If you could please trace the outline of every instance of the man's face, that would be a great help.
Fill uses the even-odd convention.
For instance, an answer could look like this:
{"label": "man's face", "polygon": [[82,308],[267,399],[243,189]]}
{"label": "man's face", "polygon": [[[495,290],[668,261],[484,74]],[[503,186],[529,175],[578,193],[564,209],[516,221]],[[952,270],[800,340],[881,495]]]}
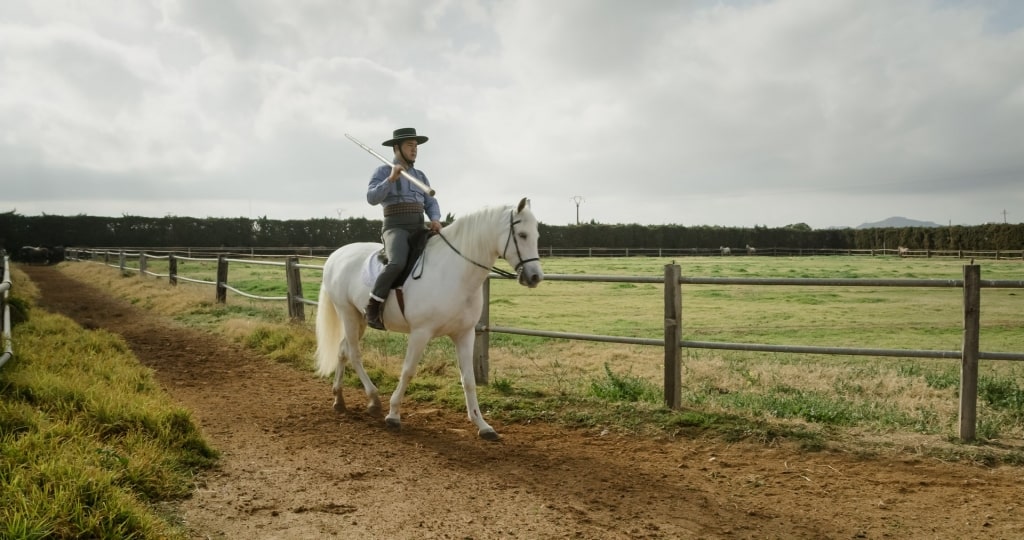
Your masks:
{"label": "man's face", "polygon": [[400,143],[399,147],[403,157],[408,161],[412,162],[416,160],[418,149],[418,144],[416,140],[407,140]]}

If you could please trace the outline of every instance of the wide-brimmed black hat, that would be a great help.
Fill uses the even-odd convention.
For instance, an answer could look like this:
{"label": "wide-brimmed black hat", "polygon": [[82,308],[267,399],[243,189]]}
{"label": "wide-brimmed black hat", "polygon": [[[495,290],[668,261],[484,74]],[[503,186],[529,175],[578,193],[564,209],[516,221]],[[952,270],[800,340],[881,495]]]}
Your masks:
{"label": "wide-brimmed black hat", "polygon": [[393,146],[405,140],[411,139],[415,139],[419,145],[428,141],[428,137],[426,136],[417,135],[415,128],[400,128],[395,130],[394,130],[392,139],[387,140],[382,143],[383,146]]}

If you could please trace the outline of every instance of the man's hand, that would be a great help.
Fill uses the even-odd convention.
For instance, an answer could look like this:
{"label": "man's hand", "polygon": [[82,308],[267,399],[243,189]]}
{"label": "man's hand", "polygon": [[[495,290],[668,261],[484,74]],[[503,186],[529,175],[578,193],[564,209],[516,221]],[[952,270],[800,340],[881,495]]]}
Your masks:
{"label": "man's hand", "polygon": [[442,228],[442,224],[438,221],[431,221],[429,224],[429,229],[431,234],[439,234]]}
{"label": "man's hand", "polygon": [[394,164],[390,175],[387,179],[388,182],[396,182],[401,175],[401,174],[405,169],[403,165],[399,164]]}

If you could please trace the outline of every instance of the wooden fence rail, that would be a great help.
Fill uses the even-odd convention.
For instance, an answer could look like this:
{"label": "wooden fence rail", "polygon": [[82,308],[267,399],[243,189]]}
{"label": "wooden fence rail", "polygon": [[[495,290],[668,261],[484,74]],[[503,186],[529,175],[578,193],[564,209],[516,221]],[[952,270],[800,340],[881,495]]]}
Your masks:
{"label": "wooden fence rail", "polygon": [[[686,348],[833,355],[959,359],[961,364],[959,418],[959,436],[964,442],[976,439],[977,416],[978,360],[1024,361],[1024,353],[980,351],[980,288],[1024,288],[1024,281],[981,280],[980,266],[972,264],[963,266],[963,279],[951,280],[926,279],[792,278],[730,278],[682,277],[679,264],[665,264],[663,277],[636,276],[565,275],[547,274],[545,281],[601,282],[662,284],[664,288],[664,339],[638,338],[536,330],[490,325],[490,282],[485,280],[483,309],[478,324],[474,355],[474,373],[478,384],[487,384],[489,369],[489,333],[515,334],[549,338],[658,346],[664,348],[664,400],[669,408],[679,408],[681,403],[682,350]],[[683,340],[682,304],[684,284],[754,285],[759,286],[795,286],[963,288],[963,341],[960,351],[940,350],[856,348],[697,341]],[[215,285],[217,302],[226,303],[226,291],[230,290],[250,298],[266,300],[287,300],[291,320],[305,320],[304,305],[317,305],[316,301],[302,298],[300,268],[323,270],[322,266],[300,264],[297,256],[289,256],[284,263],[236,259],[222,255],[214,259],[179,257],[188,260],[217,262],[217,282],[188,279],[171,272],[167,277],[174,283],[178,279]],[[286,297],[261,297],[245,293],[228,286],[228,266],[230,262],[284,266],[288,293]],[[118,252],[118,265],[123,272],[137,269],[125,266],[126,251]],[[90,252],[88,259],[97,260],[100,254],[110,267],[110,252]],[[146,254],[138,253],[140,275],[144,275]],[[81,253],[73,251],[70,258],[81,261]],[[176,258],[170,254],[171,268]],[[501,278],[492,273],[490,279]]]}
{"label": "wooden fence rail", "polygon": [[672,248],[636,248],[616,247],[561,248],[548,246],[540,249],[541,256],[552,257],[579,257],[583,258],[602,257],[657,257],[661,258],[676,257],[736,256],[781,257],[824,256],[897,256],[919,258],[989,259],[1000,260],[1024,260],[1024,250],[952,250],[930,249],[907,249],[902,252],[896,248],[855,249],[825,248],[764,247]]}
{"label": "wooden fence rail", "polygon": [[[326,246],[304,247],[229,247],[166,247],[70,248],[75,251],[101,253],[105,250],[112,253],[124,251],[133,257],[146,252],[152,258],[165,258],[169,255],[191,258],[214,258],[219,255],[250,259],[277,258],[293,255],[301,257],[326,259],[336,248]],[[543,246],[538,249],[542,256],[591,258],[614,257],[660,257],[723,256],[723,247],[683,247],[661,248],[635,247],[565,247]],[[743,247],[730,245],[729,256],[788,257],[815,256],[900,256],[900,250],[896,247],[866,248],[822,248],[775,246]],[[1024,249],[1011,250],[979,249],[972,250],[960,249],[910,248],[903,251],[903,256],[914,258],[946,258],[987,260],[1024,260]]]}

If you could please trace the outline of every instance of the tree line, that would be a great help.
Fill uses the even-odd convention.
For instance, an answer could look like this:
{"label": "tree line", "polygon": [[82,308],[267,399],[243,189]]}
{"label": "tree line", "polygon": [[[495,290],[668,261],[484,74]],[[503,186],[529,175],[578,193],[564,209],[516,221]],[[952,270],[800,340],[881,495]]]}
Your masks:
{"label": "tree line", "polygon": [[[358,241],[380,241],[381,221],[362,218],[288,220],[238,218],[147,217],[125,215],[116,217],[42,215],[23,216],[13,212],[0,213],[0,245],[12,254],[24,246],[124,247],[167,248],[193,247],[197,248],[240,247],[256,248],[317,247],[331,248]],[[559,249],[582,248],[715,249],[722,245],[740,248],[747,246],[819,249],[896,249],[898,245],[914,249],[951,250],[1024,250],[1024,224],[990,224],[970,226],[881,228],[859,229],[814,229],[802,223],[774,228],[757,226],[752,228],[712,226],[601,224],[592,222],[578,225],[540,225],[541,246]]]}

